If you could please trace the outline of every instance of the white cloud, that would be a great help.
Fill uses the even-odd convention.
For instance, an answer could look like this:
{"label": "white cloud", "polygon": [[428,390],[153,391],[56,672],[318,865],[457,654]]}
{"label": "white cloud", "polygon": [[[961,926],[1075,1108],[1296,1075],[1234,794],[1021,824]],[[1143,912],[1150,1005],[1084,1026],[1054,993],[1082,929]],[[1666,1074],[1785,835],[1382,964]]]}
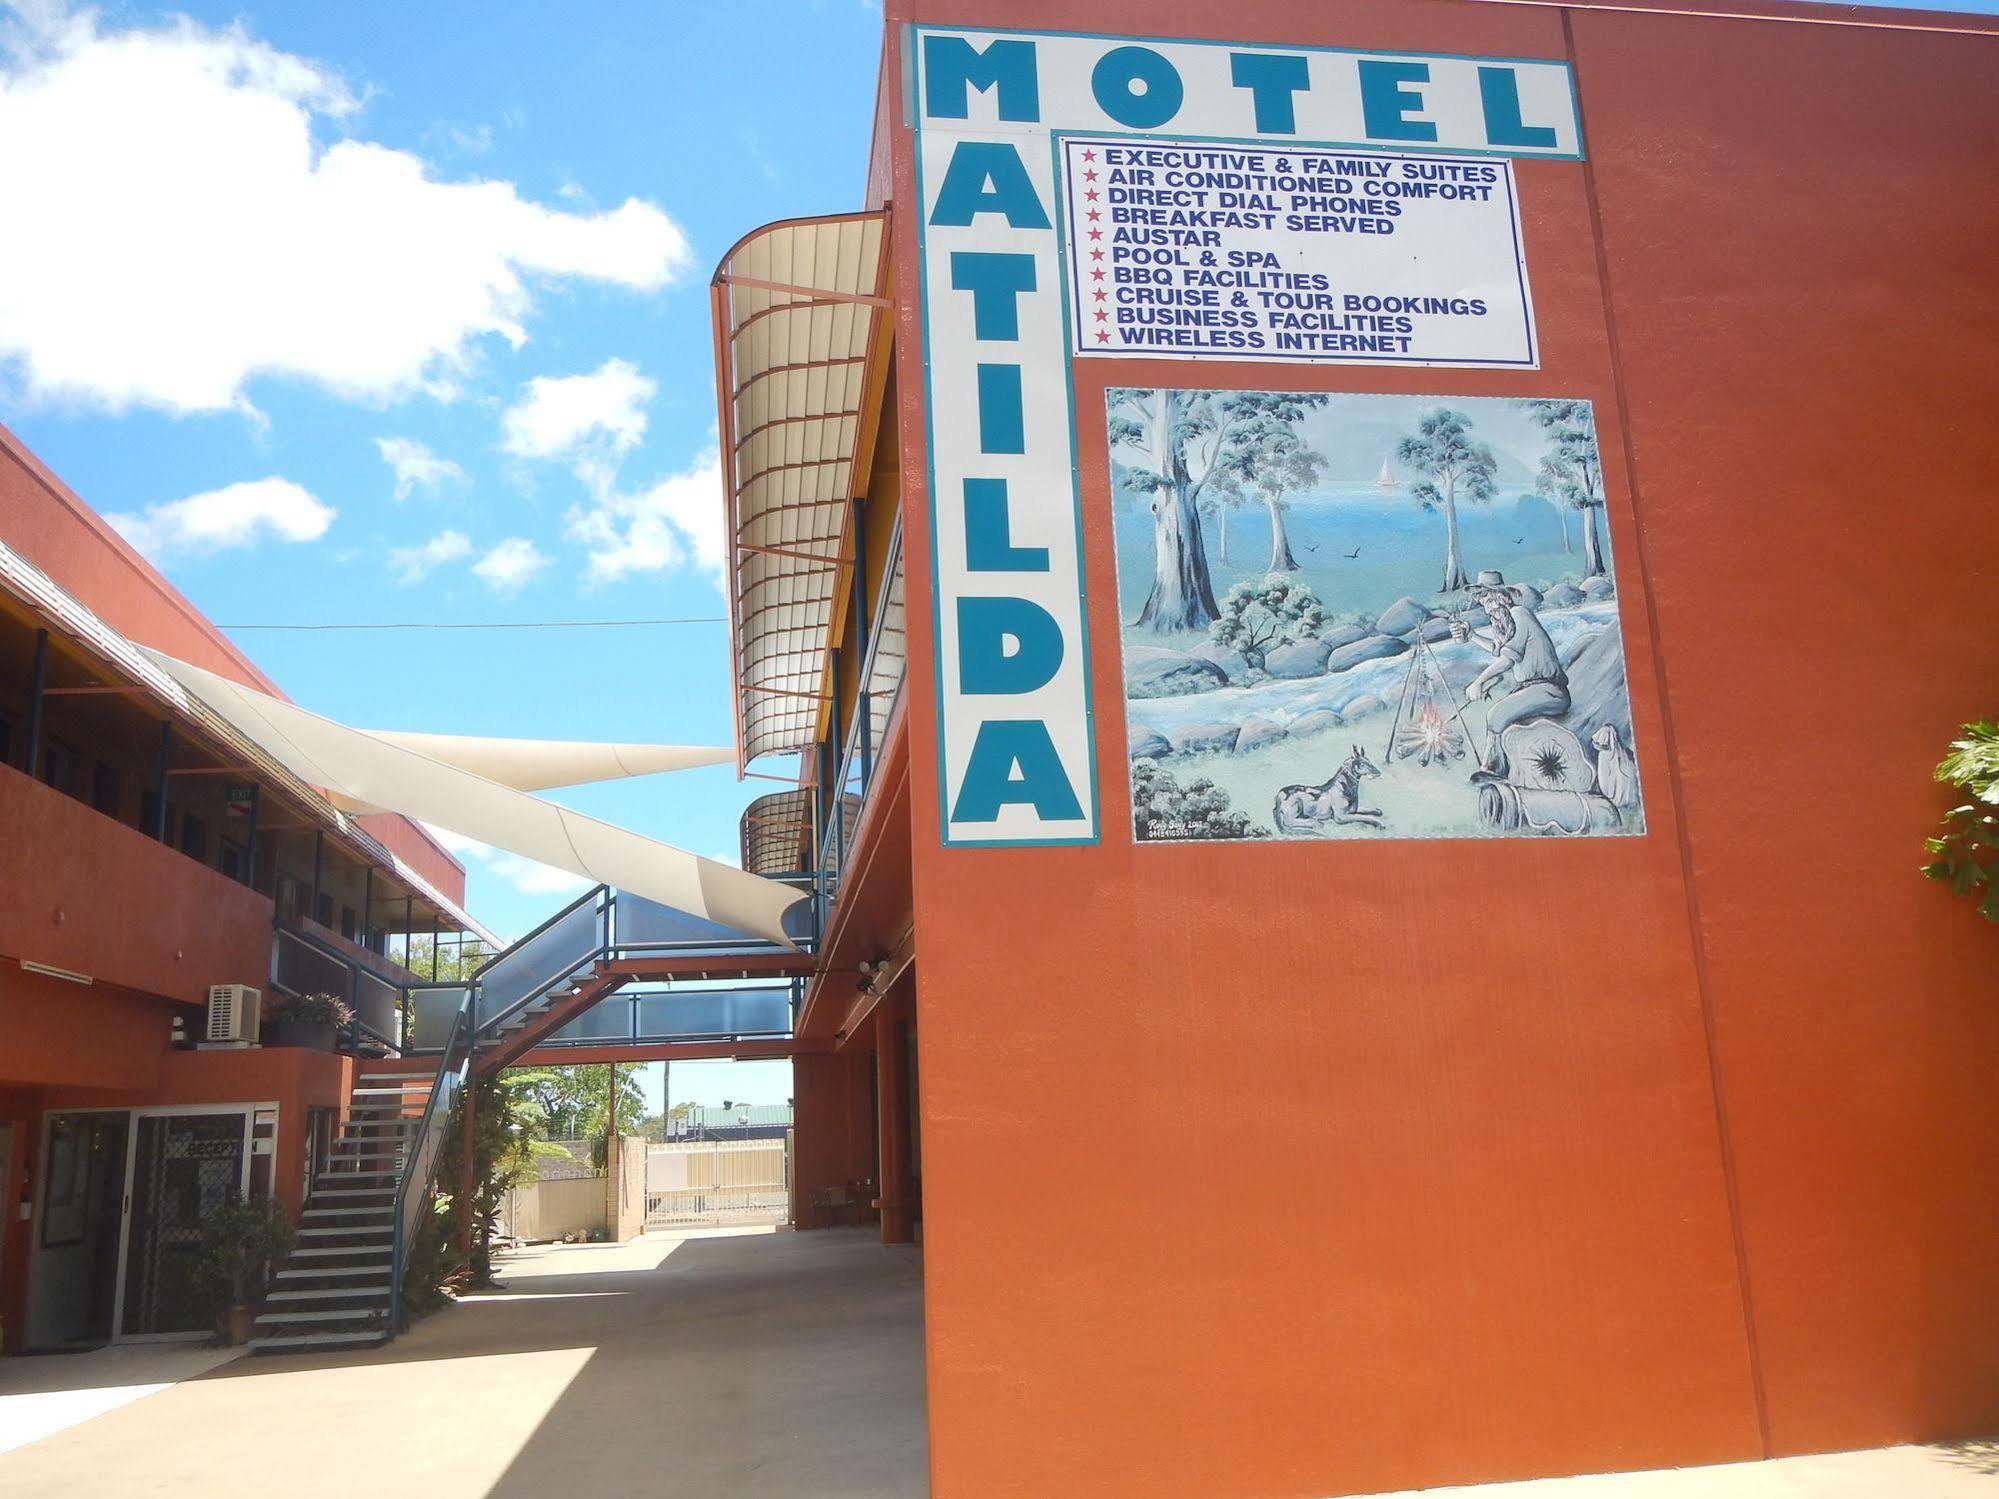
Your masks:
{"label": "white cloud", "polygon": [[238,25],[216,30],[184,18],[153,29],[104,27],[95,13],[37,6],[0,34],[0,196],[11,223],[35,229],[0,235],[0,363],[12,364],[27,394],[114,409],[142,405],[178,413],[251,408],[244,387],[256,376],[295,376],[352,399],[382,401],[422,389],[447,390],[485,335],[523,344],[540,280],[575,277],[651,293],[686,272],[692,257],[683,231],[657,206],[632,198],[609,212],[567,212],[524,200],[509,181],[438,181],[422,157],[355,138],[315,139],[328,122],[351,122],[363,102],[323,64],[272,49]]}
{"label": "white cloud", "polygon": [[656,384],[625,359],[611,358],[591,374],[559,377],[539,376],[527,382],[522,397],[503,413],[503,451],[521,458],[614,461],[640,443],[647,426],[645,407],[657,390]]}
{"label": "white cloud", "polygon": [[464,533],[454,530],[445,530],[419,546],[392,549],[388,556],[389,568],[396,582],[409,585],[422,581],[440,566],[463,559],[472,553],[472,544]]}
{"label": "white cloud", "polygon": [[523,537],[509,537],[496,544],[473,566],[472,571],[496,593],[509,594],[517,592],[553,560],[540,551],[531,540]]}
{"label": "white cloud", "polygon": [[434,490],[446,482],[462,482],[465,478],[464,469],[454,461],[438,456],[423,443],[413,438],[376,438],[376,445],[383,460],[395,474],[394,499],[400,503],[419,489]]}
{"label": "white cloud", "polygon": [[469,867],[480,867],[524,894],[539,896],[573,896],[590,887],[592,882],[574,874],[494,847],[483,842],[425,823],[426,830],[454,856]]}
{"label": "white cloud", "polygon": [[105,518],[138,550],[156,559],[178,553],[205,553],[250,545],[266,534],[291,543],[314,541],[325,534],[337,512],[295,483],[275,476],[253,481],[244,481],[170,502],[152,504],[140,513],[112,513]]}
{"label": "white cloud", "polygon": [[634,573],[661,571],[690,562],[719,576],[723,567],[725,516],[719,452],[712,448],[699,455],[689,467],[633,494],[620,493],[610,481],[599,485],[589,501],[572,507],[565,517],[565,535],[588,549],[588,576],[595,581],[616,581]]}

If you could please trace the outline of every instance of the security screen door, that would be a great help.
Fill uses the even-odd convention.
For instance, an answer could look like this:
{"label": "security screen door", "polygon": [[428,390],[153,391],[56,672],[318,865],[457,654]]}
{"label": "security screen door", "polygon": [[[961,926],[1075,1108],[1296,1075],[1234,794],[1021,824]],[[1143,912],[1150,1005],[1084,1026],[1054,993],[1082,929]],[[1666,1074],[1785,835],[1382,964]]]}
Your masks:
{"label": "security screen door", "polygon": [[212,1305],[198,1270],[204,1223],[210,1213],[246,1190],[250,1111],[233,1108],[226,1110],[138,1110],[127,1181],[128,1211],[118,1335],[121,1339],[182,1336],[210,1331],[214,1325]]}

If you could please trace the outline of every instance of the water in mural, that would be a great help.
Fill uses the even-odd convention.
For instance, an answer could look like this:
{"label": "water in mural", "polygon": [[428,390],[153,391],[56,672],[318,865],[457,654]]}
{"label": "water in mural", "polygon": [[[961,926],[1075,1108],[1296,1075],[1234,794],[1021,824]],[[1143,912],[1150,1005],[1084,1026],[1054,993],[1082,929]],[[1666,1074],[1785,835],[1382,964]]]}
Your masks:
{"label": "water in mural", "polygon": [[1645,829],[1593,409],[1587,401],[1114,388],[1107,398],[1134,831],[1139,841],[1348,837],[1629,836]]}

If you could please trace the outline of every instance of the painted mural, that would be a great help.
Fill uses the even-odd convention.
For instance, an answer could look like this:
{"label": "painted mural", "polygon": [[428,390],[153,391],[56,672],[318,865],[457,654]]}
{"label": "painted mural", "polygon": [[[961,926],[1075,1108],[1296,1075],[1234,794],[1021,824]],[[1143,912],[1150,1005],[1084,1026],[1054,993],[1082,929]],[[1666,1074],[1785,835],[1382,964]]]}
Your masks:
{"label": "painted mural", "polygon": [[1111,389],[1107,402],[1134,835],[1141,841],[1291,838],[1585,837],[1642,834],[1644,819],[1594,412],[1587,401],[1178,389]]}

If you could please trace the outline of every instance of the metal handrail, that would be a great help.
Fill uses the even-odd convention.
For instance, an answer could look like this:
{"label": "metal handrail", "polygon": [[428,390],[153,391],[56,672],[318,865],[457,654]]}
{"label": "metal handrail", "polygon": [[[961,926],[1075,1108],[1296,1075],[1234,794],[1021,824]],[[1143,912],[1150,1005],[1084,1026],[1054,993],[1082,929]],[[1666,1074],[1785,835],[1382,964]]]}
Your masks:
{"label": "metal handrail", "polygon": [[377,1042],[393,1053],[401,1053],[402,1042],[383,1034],[359,1019],[360,982],[364,976],[402,996],[407,986],[395,985],[329,944],[300,928],[279,922],[273,927],[273,954],[270,987],[282,993],[298,997],[302,993],[277,977],[277,944],[284,940],[294,941],[341,968],[346,974],[346,992],[344,999],[353,1015],[346,1029],[352,1046],[357,1050],[363,1035]]}
{"label": "metal handrail", "polygon": [[[411,1140],[397,1188],[392,1253],[389,1329],[391,1337],[400,1331],[403,1288],[409,1253],[419,1215],[429,1201],[443,1142],[441,1125],[451,1106],[471,1081],[476,1042],[473,1032],[473,1004],[477,989],[469,987],[456,1015],[418,1127]],[[463,1052],[454,1069],[453,1056],[462,1046]]]}

